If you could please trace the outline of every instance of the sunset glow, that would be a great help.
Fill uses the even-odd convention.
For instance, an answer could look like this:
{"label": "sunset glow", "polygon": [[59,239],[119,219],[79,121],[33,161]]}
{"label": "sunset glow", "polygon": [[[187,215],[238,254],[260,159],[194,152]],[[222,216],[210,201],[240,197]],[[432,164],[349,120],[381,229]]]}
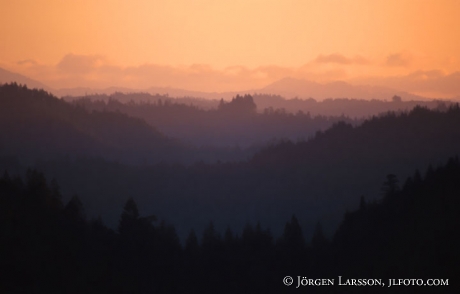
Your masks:
{"label": "sunset glow", "polygon": [[120,86],[142,89],[154,86],[179,88],[201,91],[234,91],[260,88],[284,77],[292,77],[322,82],[340,80],[361,84],[380,85],[432,97],[455,97],[460,95],[460,2],[455,0],[429,1],[275,1],[263,0],[213,1],[209,0],[191,1],[54,1],[32,0],[8,1],[2,0],[0,17],[0,67],[22,74],[55,88],[76,87],[80,86],[97,88]]}
{"label": "sunset glow", "polygon": [[460,293],[455,273],[459,273],[460,171],[460,0],[0,0],[0,293],[284,293],[293,289],[317,292],[317,286],[328,287],[325,292],[352,292],[356,286],[366,293],[379,293],[361,287],[396,288],[404,286],[403,292]]}

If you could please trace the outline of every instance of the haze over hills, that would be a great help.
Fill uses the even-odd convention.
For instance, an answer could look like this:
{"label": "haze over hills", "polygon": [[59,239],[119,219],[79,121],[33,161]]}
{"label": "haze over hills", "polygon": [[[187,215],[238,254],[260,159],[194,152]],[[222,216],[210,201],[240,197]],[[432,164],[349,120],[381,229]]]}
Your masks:
{"label": "haze over hills", "polygon": [[224,92],[225,93],[212,92],[207,92],[193,91],[171,87],[151,87],[144,89],[139,89],[124,87],[114,86],[106,88],[95,88],[80,86],[82,87],[66,88],[61,88],[57,89],[48,86],[43,83],[20,74],[0,68],[0,84],[15,82],[19,84],[27,85],[30,89],[34,88],[43,89],[53,94],[58,97],[71,96],[79,96],[99,94],[112,94],[117,92],[124,93],[136,93],[140,92],[154,94],[168,95],[171,97],[189,97],[211,99],[218,99],[223,98],[228,100],[240,93],[249,93],[254,91]]}
{"label": "haze over hills", "polygon": [[[252,148],[263,145],[274,140],[284,139],[297,140],[301,138],[305,139],[314,135],[316,131],[325,129],[340,121],[346,121],[355,125],[363,121],[358,119],[350,119],[341,115],[332,116],[318,115],[313,116],[298,109],[295,114],[279,109],[261,109],[253,97],[249,95],[234,97],[231,102],[218,102],[209,109],[203,109],[204,104],[195,99],[190,99],[191,106],[184,98],[171,99],[166,96],[144,94],[140,99],[146,99],[147,102],[134,103],[138,95],[118,93],[107,97],[102,95],[92,96],[87,96],[71,101],[71,104],[83,107],[89,111],[118,112],[134,117],[140,118],[169,136],[182,140],[196,146],[232,147],[237,146],[244,148]],[[260,100],[268,97],[259,97]]]}
{"label": "haze over hills", "polygon": [[127,93],[143,92],[153,94],[167,94],[171,97],[189,97],[209,99],[220,99],[229,100],[239,94],[251,94],[255,93],[275,95],[280,95],[287,99],[295,98],[306,99],[312,98],[319,101],[329,98],[337,98],[390,100],[395,95],[401,96],[403,100],[433,100],[424,97],[386,87],[367,85],[353,85],[343,81],[336,81],[323,84],[307,80],[290,78],[284,78],[259,89],[255,89],[227,92],[215,92],[193,91],[171,87],[151,87],[144,89],[138,89],[114,86],[106,88],[100,89],[85,87],[54,89],[40,82],[19,74],[0,68],[0,83],[4,83],[15,82],[28,85],[29,88],[41,88],[52,93],[58,97],[71,96],[80,96],[96,94],[111,94],[116,92]]}
{"label": "haze over hills", "polygon": [[306,80],[290,78],[285,78],[259,89],[225,92],[209,92],[193,91],[169,87],[152,87],[145,89],[133,89],[117,87],[112,87],[103,89],[77,88],[53,90],[54,94],[61,97],[66,96],[81,96],[87,94],[110,94],[116,92],[128,93],[139,92],[146,92],[152,94],[167,94],[171,97],[192,97],[210,99],[220,99],[229,100],[238,94],[251,94],[255,93],[275,95],[280,95],[287,99],[297,98],[304,99],[312,98],[318,101],[330,98],[339,98],[362,99],[369,100],[373,99],[380,100],[389,100],[395,95],[401,96],[405,100],[433,100],[427,98],[402,91],[400,91],[385,87],[365,85],[361,85],[355,86],[343,81],[339,81],[323,84]]}
{"label": "haze over hills", "polygon": [[163,95],[167,95],[170,97],[190,97],[209,100],[214,99],[222,99],[229,100],[233,97],[240,93],[251,93],[254,91],[228,92],[219,93],[217,92],[208,92],[192,91],[188,90],[169,87],[150,87],[146,89],[138,89],[119,87],[112,87],[101,89],[96,89],[84,87],[80,87],[78,88],[69,88],[54,90],[52,90],[53,94],[59,97],[72,96],[79,96],[99,94],[105,94],[109,95],[117,92],[124,93],[148,93],[154,95],[158,94]]}
{"label": "haze over hills", "polygon": [[288,78],[284,78],[269,85],[259,90],[262,93],[267,93],[280,95],[288,99],[296,97],[304,99],[312,98],[316,100],[322,100],[330,98],[340,98],[361,99],[372,100],[370,99],[384,100],[388,100],[395,95],[401,96],[405,100],[427,100],[427,98],[402,91],[395,90],[390,88],[378,86],[364,85],[352,85],[346,82],[340,81],[331,82],[323,84],[315,82],[300,79]]}

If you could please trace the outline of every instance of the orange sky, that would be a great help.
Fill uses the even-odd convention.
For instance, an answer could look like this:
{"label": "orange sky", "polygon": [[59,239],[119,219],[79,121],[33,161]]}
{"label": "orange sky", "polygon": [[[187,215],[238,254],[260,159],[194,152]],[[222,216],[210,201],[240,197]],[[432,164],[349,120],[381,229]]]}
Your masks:
{"label": "orange sky", "polygon": [[146,0],[89,0],[70,1],[50,0],[0,0],[0,67],[23,74],[56,88],[82,86],[98,87],[119,86],[142,88],[153,86],[171,86],[193,90],[216,91],[256,89],[285,76],[321,81],[342,80],[351,82],[383,85],[431,96],[451,97],[460,95],[460,25],[460,1],[452,0],[372,0],[335,1],[327,0],[231,0],[170,0],[166,1]]}

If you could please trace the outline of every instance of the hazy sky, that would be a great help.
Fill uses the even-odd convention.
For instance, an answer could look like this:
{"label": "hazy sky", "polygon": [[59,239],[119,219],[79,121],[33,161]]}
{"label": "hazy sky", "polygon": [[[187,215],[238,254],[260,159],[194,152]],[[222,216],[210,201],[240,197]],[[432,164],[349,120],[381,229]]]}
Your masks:
{"label": "hazy sky", "polygon": [[433,96],[460,96],[460,1],[454,0],[348,0],[272,0],[163,0],[96,0],[62,0],[0,0],[0,66],[39,80],[53,87],[89,86],[93,87],[122,86],[145,88],[151,86],[168,86],[210,91],[242,90],[260,87],[285,76],[321,81],[338,80],[383,85]]}

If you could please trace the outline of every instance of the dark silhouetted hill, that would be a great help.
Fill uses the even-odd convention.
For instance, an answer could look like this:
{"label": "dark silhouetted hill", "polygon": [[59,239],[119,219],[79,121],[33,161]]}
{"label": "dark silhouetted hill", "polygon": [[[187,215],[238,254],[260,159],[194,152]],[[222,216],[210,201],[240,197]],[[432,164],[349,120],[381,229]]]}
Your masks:
{"label": "dark silhouetted hill", "polygon": [[[217,231],[229,226],[235,229],[242,229],[246,223],[260,221],[270,227],[276,236],[283,230],[279,220],[289,219],[294,212],[308,235],[312,235],[316,221],[321,220],[326,234],[331,234],[338,224],[344,211],[354,209],[361,195],[378,198],[381,179],[391,172],[401,179],[410,175],[413,170],[439,164],[447,157],[457,155],[460,149],[460,111],[458,105],[443,111],[418,107],[407,113],[391,113],[370,119],[357,127],[341,121],[327,130],[318,132],[312,140],[295,142],[290,141],[278,142],[257,153],[252,160],[244,162],[217,162],[213,164],[198,162],[189,166],[153,163],[171,158],[178,159],[174,143],[141,120],[113,111],[87,111],[80,107],[72,106],[42,91],[32,90],[14,84],[1,86],[1,145],[3,166],[18,166],[10,159],[14,156],[25,165],[40,160],[35,166],[60,182],[66,195],[78,194],[91,216],[101,216],[112,228],[118,216],[117,210],[128,195],[134,195],[144,213],[154,213],[174,224],[182,239],[193,226],[199,232],[213,219]],[[241,105],[213,112],[223,117],[240,115],[239,120],[252,119],[254,115],[254,106],[249,97],[243,98]],[[139,163],[145,167],[128,167],[124,163]],[[280,118],[290,117],[281,113]],[[233,102],[221,102],[228,106]],[[166,106],[151,106],[160,109]],[[248,111],[241,112],[240,106]]]}
{"label": "dark silhouetted hill", "polygon": [[29,163],[35,160],[43,160],[65,156],[98,156],[127,163],[144,164],[171,160],[186,148],[168,138],[155,129],[139,119],[129,117],[124,114],[112,112],[88,112],[82,108],[73,106],[53,96],[42,90],[32,90],[16,84],[7,84],[0,87],[0,149],[3,155],[14,155]]}
{"label": "dark silhouetted hill", "polygon": [[99,160],[84,159],[42,162],[38,167],[51,177],[58,179],[67,195],[79,194],[91,215],[100,216],[112,227],[117,217],[116,207],[120,207],[126,195],[136,195],[136,201],[146,214],[154,213],[174,224],[180,237],[184,238],[192,227],[199,233],[212,219],[217,230],[222,231],[228,226],[240,231],[248,221],[254,223],[258,221],[268,226],[276,237],[283,229],[280,221],[290,218],[293,213],[297,215],[307,237],[312,235],[317,221],[322,221],[325,234],[330,235],[338,225],[344,211],[355,209],[362,194],[369,200],[378,199],[381,195],[379,187],[387,174],[393,172],[400,180],[410,176],[415,169],[424,170],[431,164],[437,166],[448,157],[458,155],[460,147],[460,109],[456,106],[444,112],[425,109],[420,107],[403,114],[389,114],[371,119],[359,126],[354,127],[346,123],[339,123],[324,132],[318,132],[314,138],[308,141],[294,143],[290,141],[275,144],[257,153],[252,160],[245,162],[231,162],[210,164],[201,162],[188,166],[162,164],[149,167],[131,167]]}
{"label": "dark silhouetted hill", "polygon": [[19,74],[0,68],[0,85],[3,84],[13,83],[13,82],[24,85],[28,85],[26,86],[31,89],[35,88],[38,89],[43,89],[47,91],[51,91],[51,88],[47,86],[40,82]]}
{"label": "dark silhouetted hill", "polygon": [[[151,214],[142,213],[134,197],[127,196],[119,211],[116,230],[108,229],[100,219],[88,219],[85,206],[77,195],[63,202],[58,182],[54,180],[48,181],[42,173],[28,169],[23,179],[5,172],[0,178],[0,290],[5,293],[107,293],[111,292],[136,293],[283,293],[307,289],[312,293],[434,293],[457,293],[459,288],[456,278],[459,268],[458,248],[460,240],[457,236],[460,223],[460,164],[457,156],[438,168],[429,168],[423,177],[418,171],[400,185],[393,174],[387,174],[381,190],[386,192],[379,201],[367,201],[361,196],[359,208],[345,214],[332,239],[324,236],[321,223],[317,223],[313,236],[305,239],[300,220],[294,215],[280,223],[286,223],[279,237],[275,237],[258,222],[255,226],[250,221],[240,230],[233,230],[228,226],[223,234],[215,227],[214,222],[208,222],[201,235],[192,230],[182,245],[173,226]],[[286,286],[282,280],[287,275],[294,277],[292,285]],[[308,285],[298,283],[304,277],[308,277]]]}
{"label": "dark silhouetted hill", "polygon": [[331,249],[334,251],[331,258],[337,262],[337,273],[345,272],[349,275],[372,277],[393,278],[402,274],[408,278],[427,279],[435,276],[449,279],[449,286],[444,288],[449,294],[453,288],[458,288],[454,275],[459,269],[457,248],[460,244],[456,236],[460,223],[460,164],[458,157],[449,159],[447,164],[434,168],[429,168],[423,177],[418,171],[401,183],[393,182],[394,188],[389,190],[391,174],[383,184],[384,196],[379,202],[361,200],[360,208],[352,212],[346,213],[334,237]]}

